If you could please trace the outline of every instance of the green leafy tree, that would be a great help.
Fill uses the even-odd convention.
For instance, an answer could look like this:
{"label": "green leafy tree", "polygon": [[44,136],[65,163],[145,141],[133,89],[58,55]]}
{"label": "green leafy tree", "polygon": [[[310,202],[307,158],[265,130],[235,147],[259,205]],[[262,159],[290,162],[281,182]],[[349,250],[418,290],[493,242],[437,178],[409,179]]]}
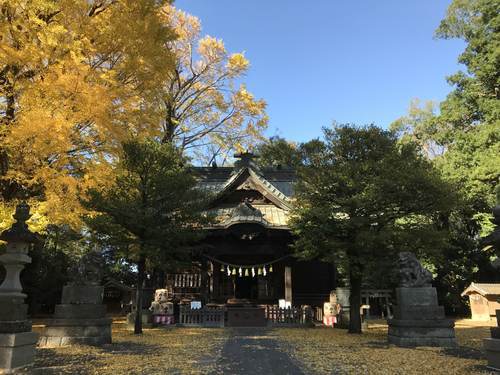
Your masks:
{"label": "green leafy tree", "polygon": [[141,141],[133,140],[123,144],[123,153],[119,162],[114,181],[111,187],[104,190],[93,189],[87,190],[87,197],[83,199],[84,206],[98,214],[87,218],[87,224],[112,246],[127,248],[127,257],[137,265],[137,285],[135,326],[134,333],[142,333],[141,313],[142,301],[142,288],[144,283],[147,262],[154,264],[176,256],[183,248],[185,244],[199,237],[198,229],[204,221],[202,213],[206,200],[204,192],[197,188],[197,180],[179,151],[167,144],[160,144],[154,141]]}
{"label": "green leafy tree", "polygon": [[272,166],[293,167],[300,165],[300,151],[298,145],[278,136],[274,136],[269,138],[267,141],[262,143],[257,146],[255,151],[259,158],[259,165],[266,167]]}
{"label": "green leafy tree", "polygon": [[259,157],[259,163],[262,167],[277,166],[292,168],[296,168],[302,165],[308,164],[310,162],[309,158],[319,154],[323,145],[322,142],[316,139],[303,143],[296,143],[288,141],[282,137],[275,136],[257,146],[255,151]]}
{"label": "green leafy tree", "polygon": [[448,77],[448,82],[454,87],[446,99],[437,106],[429,101],[423,105],[416,100],[411,103],[408,114],[395,121],[391,126],[399,133],[402,142],[409,140],[419,142],[424,150],[436,151],[427,153],[437,168],[441,170],[444,178],[455,184],[460,193],[461,198],[453,214],[443,220],[442,225],[448,227],[451,234],[450,246],[445,249],[446,261],[435,259],[436,271],[440,278],[438,292],[443,295],[448,311],[463,311],[464,303],[457,295],[472,281],[492,281],[496,279],[491,263],[492,251],[481,251],[478,239],[492,231],[490,210],[495,203],[495,189],[500,181],[500,63],[500,2],[496,0],[453,0],[436,33],[439,38],[459,38],[465,41],[466,47],[458,59],[466,69]]}
{"label": "green leafy tree", "polygon": [[454,0],[449,7],[446,15],[436,32],[437,36],[443,38],[461,38],[467,43],[464,51],[459,57],[459,62],[465,65],[467,72],[461,71],[447,78],[455,88],[441,104],[441,123],[450,129],[452,138],[454,131],[467,131],[479,124],[491,124],[498,123],[500,116],[500,108],[498,104],[500,97],[499,87],[500,81],[499,73],[500,43],[500,2],[496,0]]}
{"label": "green leafy tree", "polygon": [[446,15],[436,32],[438,38],[460,38],[466,42],[466,48],[457,60],[467,68],[447,78],[453,89],[444,101],[439,104],[439,112],[431,102],[422,107],[418,102],[412,102],[408,115],[396,120],[391,126],[404,137],[410,137],[423,145],[431,145],[439,150],[435,162],[446,178],[457,183],[462,192],[476,212],[475,216],[483,225],[488,223],[489,212],[495,201],[495,189],[500,180],[500,11],[500,2],[496,0],[454,0],[449,7]]}
{"label": "green leafy tree", "polygon": [[335,264],[347,272],[350,288],[350,333],[361,333],[360,306],[361,288],[364,276],[368,269],[374,269],[373,265],[382,265],[395,258],[397,252],[407,250],[421,254],[438,247],[447,238],[435,225],[436,218],[447,211],[453,198],[448,187],[428,160],[421,156],[417,147],[410,143],[399,145],[394,134],[373,126],[358,128],[347,124],[324,130],[324,144],[320,152],[310,159],[310,163],[299,169],[299,177],[296,189],[296,204],[291,223],[293,229],[298,238],[294,246],[297,255],[306,258],[318,258]]}

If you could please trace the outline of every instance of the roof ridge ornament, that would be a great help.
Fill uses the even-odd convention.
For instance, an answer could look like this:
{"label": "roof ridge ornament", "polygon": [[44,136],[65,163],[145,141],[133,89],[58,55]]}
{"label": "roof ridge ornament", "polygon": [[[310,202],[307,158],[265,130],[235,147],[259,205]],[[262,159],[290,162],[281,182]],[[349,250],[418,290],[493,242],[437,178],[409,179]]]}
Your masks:
{"label": "roof ridge ornament", "polygon": [[234,169],[233,173],[237,173],[241,170],[245,168],[251,169],[259,174],[261,173],[260,168],[255,161],[259,156],[247,150],[247,151],[235,154],[234,153],[234,158],[238,159],[234,164]]}

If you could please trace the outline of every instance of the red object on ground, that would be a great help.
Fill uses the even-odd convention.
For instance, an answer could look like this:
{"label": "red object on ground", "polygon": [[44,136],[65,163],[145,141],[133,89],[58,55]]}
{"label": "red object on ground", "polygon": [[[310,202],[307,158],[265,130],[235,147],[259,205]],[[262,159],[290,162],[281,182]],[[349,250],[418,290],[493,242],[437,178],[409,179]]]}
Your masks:
{"label": "red object on ground", "polygon": [[329,326],[334,327],[334,325],[336,322],[336,316],[324,316],[323,319],[323,323],[325,326]]}
{"label": "red object on ground", "polygon": [[153,321],[155,324],[164,325],[174,324],[174,316],[170,315],[158,314],[154,315],[153,316]]}

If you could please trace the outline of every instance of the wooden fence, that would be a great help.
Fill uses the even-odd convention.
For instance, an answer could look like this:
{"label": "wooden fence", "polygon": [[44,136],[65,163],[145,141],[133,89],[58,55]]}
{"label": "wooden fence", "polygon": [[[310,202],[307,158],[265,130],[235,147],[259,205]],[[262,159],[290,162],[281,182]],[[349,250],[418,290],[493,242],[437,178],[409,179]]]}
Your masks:
{"label": "wooden fence", "polygon": [[218,307],[205,307],[198,309],[191,309],[190,306],[181,306],[179,316],[179,324],[185,326],[192,326],[215,327],[224,327],[225,313],[225,309]]}
{"label": "wooden fence", "polygon": [[314,313],[314,320],[318,322],[323,322],[323,308],[321,307],[316,307]]}
{"label": "wooden fence", "polygon": [[313,313],[310,307],[301,308],[303,307],[297,307],[281,308],[277,306],[272,306],[268,305],[266,308],[266,317],[268,324],[273,325],[299,325],[310,324],[312,323]]}
{"label": "wooden fence", "polygon": [[[222,307],[209,307],[205,306],[199,309],[191,309],[190,306],[181,306],[179,316],[179,325],[183,326],[192,327],[196,326],[201,327],[224,327],[225,317],[225,309]],[[295,326],[312,324],[314,313],[310,307],[299,307],[281,308],[277,306],[266,305],[265,308],[265,314],[268,325],[275,326]]]}

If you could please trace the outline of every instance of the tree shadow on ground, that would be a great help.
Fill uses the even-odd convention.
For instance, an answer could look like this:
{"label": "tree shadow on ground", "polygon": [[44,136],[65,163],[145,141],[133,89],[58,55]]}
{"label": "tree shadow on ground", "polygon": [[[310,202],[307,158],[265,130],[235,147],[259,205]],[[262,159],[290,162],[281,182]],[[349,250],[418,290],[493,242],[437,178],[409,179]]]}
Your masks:
{"label": "tree shadow on ground", "polygon": [[370,341],[363,344],[371,348],[385,349],[389,349],[389,345],[388,342],[384,341]]}
{"label": "tree shadow on ground", "polygon": [[443,348],[442,352],[446,355],[461,358],[480,360],[485,359],[484,353],[479,349],[474,348],[465,346],[457,346],[459,347],[451,348]]}
{"label": "tree shadow on ground", "polygon": [[133,341],[119,341],[111,344],[107,344],[100,347],[99,348],[101,352],[113,354],[141,355],[146,355],[159,353],[162,348],[161,346],[153,344],[141,343]]}
{"label": "tree shadow on ground", "polygon": [[59,352],[55,349],[43,348],[45,349],[37,349],[34,366],[27,373],[36,375],[55,374],[59,374],[63,375],[70,374],[85,375],[90,374],[87,364],[97,360],[97,356],[89,353],[73,353]]}
{"label": "tree shadow on ground", "polygon": [[497,374],[497,372],[493,370],[489,369],[485,366],[481,365],[477,364],[479,365],[472,365],[465,368],[465,370],[467,370],[469,374]]}
{"label": "tree shadow on ground", "polygon": [[[465,346],[460,346],[456,347],[445,347],[441,348],[441,353],[445,355],[460,358],[479,360],[485,359],[484,353],[479,349],[471,347]],[[364,344],[368,347],[372,348],[383,349],[390,349],[390,345],[386,342],[382,341],[371,341]],[[419,347],[405,346],[406,349],[419,350]]]}

